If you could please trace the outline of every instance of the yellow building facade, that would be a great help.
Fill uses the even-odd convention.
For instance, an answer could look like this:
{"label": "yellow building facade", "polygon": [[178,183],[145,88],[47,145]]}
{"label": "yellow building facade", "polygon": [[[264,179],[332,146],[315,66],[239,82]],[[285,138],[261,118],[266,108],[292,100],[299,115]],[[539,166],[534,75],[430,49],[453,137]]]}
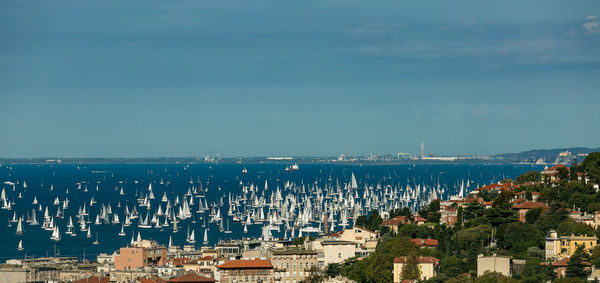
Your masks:
{"label": "yellow building facade", "polygon": [[594,248],[598,243],[597,237],[593,236],[576,235],[564,236],[559,237],[557,231],[551,230],[546,238],[545,251],[546,259],[558,259],[562,258],[569,257],[574,253],[578,246],[583,246],[588,251]]}

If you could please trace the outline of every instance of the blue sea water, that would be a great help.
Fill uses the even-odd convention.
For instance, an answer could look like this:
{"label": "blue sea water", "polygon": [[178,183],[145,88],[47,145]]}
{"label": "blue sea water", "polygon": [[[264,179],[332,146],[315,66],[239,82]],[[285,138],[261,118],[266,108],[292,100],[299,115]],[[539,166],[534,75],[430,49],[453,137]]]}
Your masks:
{"label": "blue sea water", "polygon": [[[151,182],[155,198],[152,209],[156,209],[165,191],[172,202],[178,195],[181,199],[191,186],[203,186],[208,203],[217,203],[230,192],[234,195],[240,194],[243,186],[254,184],[262,189],[267,180],[269,189],[267,196],[278,187],[282,189],[287,181],[300,185],[304,184],[309,188],[314,184],[331,187],[350,182],[351,174],[355,174],[360,188],[379,185],[396,187],[417,186],[446,188],[445,197],[456,194],[461,184],[470,183],[469,190],[508,178],[514,178],[529,170],[541,170],[541,166],[531,165],[443,164],[367,165],[312,164],[301,165],[298,171],[286,172],[284,164],[58,164],[51,165],[45,164],[12,165],[5,164],[0,167],[0,182],[9,200],[15,202],[12,210],[0,209],[0,262],[13,258],[53,255],[56,249],[57,255],[93,259],[100,253],[111,253],[130,242],[132,235],[141,234],[142,238],[155,240],[166,245],[171,235],[174,245],[185,245],[187,227],[196,231],[197,247],[201,246],[203,231],[202,222],[193,223],[188,219],[179,223],[179,232],[173,233],[170,227],[163,229],[139,229],[135,219],[132,226],[125,228],[126,237],[118,236],[122,224],[90,225],[94,235],[87,239],[75,222],[75,230],[78,235],[74,237],[64,234],[69,216],[73,216],[74,223],[78,209],[85,201],[88,206],[92,223],[102,204],[110,204],[114,212],[120,213],[121,221],[124,221],[123,211],[126,205],[131,209],[138,204],[137,195],[147,192]],[[57,196],[61,201],[68,197],[70,204],[63,217],[54,219],[61,229],[62,239],[57,242],[50,240],[51,232],[23,222],[24,234],[16,235],[16,222],[7,227],[15,212],[19,218],[39,207],[32,205],[34,196],[43,207],[48,207],[51,215],[56,213],[57,207],[53,203]],[[231,234],[220,233],[217,223],[209,224],[208,239],[210,245],[216,244],[219,240],[236,239],[243,237],[260,237],[262,225],[249,225],[247,234],[243,232],[243,225],[230,219]],[[89,209],[89,203],[91,196],[98,202]],[[43,220],[43,212],[36,212],[40,225]],[[23,241],[24,250],[17,251],[19,240]],[[282,229],[273,235],[280,237],[284,234]],[[98,233],[99,245],[92,245]],[[247,168],[248,174],[241,174],[243,168]],[[126,195],[118,194],[122,187]],[[222,214],[226,215],[227,209],[225,204]],[[142,217],[146,211],[138,208]],[[15,183],[14,188],[6,181]],[[80,191],[77,182],[82,184]]]}

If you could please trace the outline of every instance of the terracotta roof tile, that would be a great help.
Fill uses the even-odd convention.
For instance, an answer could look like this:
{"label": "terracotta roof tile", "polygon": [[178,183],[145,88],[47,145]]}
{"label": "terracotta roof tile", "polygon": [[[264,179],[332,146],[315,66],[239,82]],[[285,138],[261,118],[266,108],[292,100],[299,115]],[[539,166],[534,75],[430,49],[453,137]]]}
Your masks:
{"label": "terracotta roof tile", "polygon": [[185,263],[189,262],[192,259],[185,257],[181,257],[179,258],[173,258],[172,261],[173,265],[178,266],[180,266],[184,264]]}
{"label": "terracotta roof tile", "polygon": [[435,239],[428,239],[415,238],[411,240],[417,245],[420,246],[436,246],[438,245],[438,241]]}
{"label": "terracotta roof tile", "polygon": [[234,260],[226,262],[218,266],[217,267],[221,269],[257,269],[255,268],[272,269],[273,267],[269,260],[253,259],[255,260]]}
{"label": "terracotta roof tile", "polygon": [[203,276],[193,273],[189,273],[184,275],[183,275],[170,279],[169,282],[216,282],[216,280],[215,279]]}
{"label": "terracotta roof tile", "polygon": [[[418,263],[434,263],[439,262],[439,259],[433,257],[427,256],[421,256],[417,258]],[[406,263],[407,257],[399,257],[394,259],[394,263]]]}
{"label": "terracotta roof tile", "polygon": [[541,207],[544,208],[548,207],[543,203],[541,202],[534,202],[531,201],[527,202],[513,206],[514,209],[529,209]]}

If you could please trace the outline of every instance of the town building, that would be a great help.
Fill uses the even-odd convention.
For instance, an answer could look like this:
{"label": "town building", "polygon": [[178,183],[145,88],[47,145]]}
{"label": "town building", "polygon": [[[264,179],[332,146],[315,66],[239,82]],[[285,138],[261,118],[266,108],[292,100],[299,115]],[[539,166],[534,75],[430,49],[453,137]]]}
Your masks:
{"label": "town building", "polygon": [[421,225],[425,224],[427,220],[419,215],[416,215],[411,218],[404,216],[397,216],[391,219],[384,221],[381,225],[386,227],[393,231],[397,232],[399,228],[399,225],[410,224],[414,224]]}
{"label": "town building", "polygon": [[120,248],[119,254],[114,256],[114,266],[116,270],[132,270],[148,266],[165,266],[167,255],[167,251],[166,247],[159,245],[157,242],[149,240],[142,240],[134,242],[133,246]]}
{"label": "town building", "polygon": [[453,226],[457,221],[457,215],[458,217],[457,209],[452,207],[446,207],[448,208],[440,209],[440,224],[444,224],[448,226]]}
{"label": "town building", "polygon": [[576,222],[587,224],[595,229],[599,227],[600,225],[600,211],[597,211],[591,214],[587,214],[586,212],[574,211],[572,211],[568,216]]}
{"label": "town building", "polygon": [[193,273],[189,273],[169,279],[168,283],[195,283],[212,282],[216,282],[216,280],[215,279],[203,276]]}
{"label": "town building", "polygon": [[568,172],[570,168],[562,164],[557,164],[557,165],[547,168],[540,172],[541,179],[543,182],[552,183],[552,184],[557,183],[560,181],[559,170],[559,168],[565,168]]}
{"label": "town building", "polygon": [[317,263],[319,268],[326,266],[331,263],[340,263],[344,261],[349,258],[356,256],[357,247],[357,243],[352,241],[330,240],[326,240],[321,242],[322,249],[322,253],[319,251],[318,259]]}
{"label": "town building", "polygon": [[494,254],[493,256],[487,256],[479,255],[477,259],[477,276],[482,276],[486,272],[497,272],[502,274],[505,276],[512,277],[512,257],[508,256],[499,256]]}
{"label": "town building", "polygon": [[[417,258],[418,266],[421,272],[421,276],[418,280],[426,280],[431,278],[437,275],[439,271],[439,259],[427,256],[421,256]],[[401,275],[402,274],[402,270],[407,261],[408,257],[399,257],[394,259],[393,272],[393,283],[400,283],[403,279]]]}
{"label": "town building", "polygon": [[527,212],[532,209],[537,208],[547,209],[548,208],[545,203],[539,202],[527,201],[529,202],[524,202],[520,204],[514,205],[513,204],[513,209],[519,210],[518,211],[518,220],[523,223],[527,220],[526,219],[525,217]]}
{"label": "town building", "polygon": [[74,281],[73,283],[108,283],[110,282],[110,278],[108,277],[102,277],[94,276],[92,277],[91,277]]}
{"label": "town building", "polygon": [[317,251],[294,248],[285,248],[287,249],[272,250],[270,256],[271,262],[273,265],[275,274],[274,276],[276,281],[287,282],[299,282],[310,276],[311,270],[317,266],[317,258],[318,254]]}
{"label": "town building", "polygon": [[263,282],[265,283],[274,282],[274,269],[270,261],[265,259],[252,259],[250,260],[235,260],[229,261],[217,266],[218,282],[224,283],[243,282]]}
{"label": "town building", "polygon": [[595,247],[598,243],[597,237],[593,236],[587,236],[581,235],[577,236],[573,235],[567,236],[558,236],[558,234],[555,230],[551,230],[548,234],[546,238],[545,245],[545,253],[546,259],[561,259],[566,257],[570,257],[574,253],[578,246],[583,246],[588,252]]}
{"label": "town building", "polygon": [[214,273],[216,269],[215,270],[214,260],[212,256],[207,256],[194,260],[192,260],[182,264],[184,271],[188,272],[192,271],[197,273],[201,273],[205,275],[209,275],[210,277],[214,277]]}
{"label": "town building", "polygon": [[438,246],[438,240],[434,239],[426,239],[416,238],[411,241],[421,248],[434,248]]}

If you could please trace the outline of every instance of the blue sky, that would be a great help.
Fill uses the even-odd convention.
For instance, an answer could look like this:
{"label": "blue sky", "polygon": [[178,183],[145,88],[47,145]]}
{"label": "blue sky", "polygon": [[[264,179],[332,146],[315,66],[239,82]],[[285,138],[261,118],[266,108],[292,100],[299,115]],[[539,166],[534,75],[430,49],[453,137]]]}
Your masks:
{"label": "blue sky", "polygon": [[67,157],[113,156],[198,156],[220,154],[224,156],[283,155],[321,155],[418,152],[420,140],[426,141],[426,152],[445,154],[483,154],[524,151],[529,149],[600,145],[600,1],[355,1],[351,0],[299,1],[59,1],[4,0],[0,4],[0,157],[62,156]]}

